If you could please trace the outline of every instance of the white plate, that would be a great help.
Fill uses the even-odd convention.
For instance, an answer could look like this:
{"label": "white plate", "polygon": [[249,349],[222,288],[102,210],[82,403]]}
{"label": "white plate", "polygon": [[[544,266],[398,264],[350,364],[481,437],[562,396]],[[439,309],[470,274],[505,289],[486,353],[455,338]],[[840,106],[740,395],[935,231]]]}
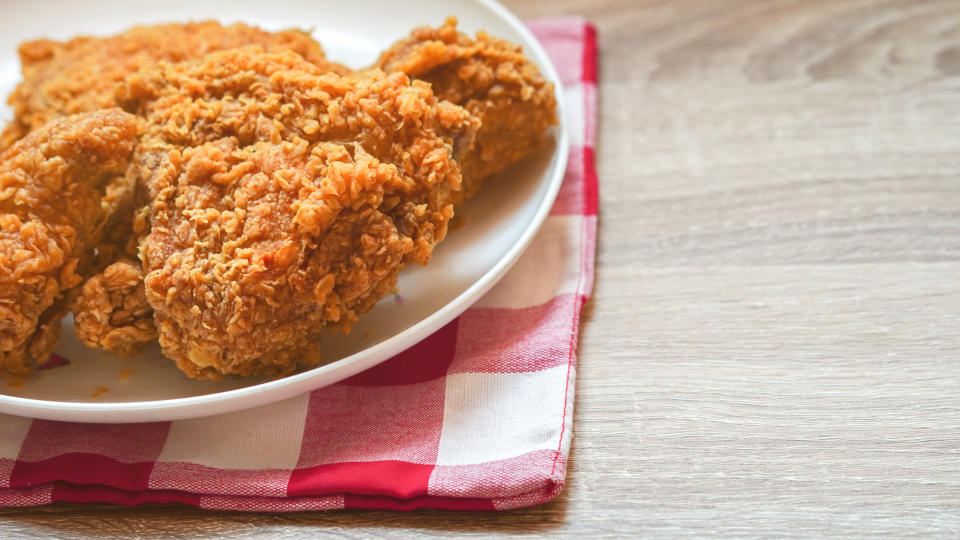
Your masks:
{"label": "white plate", "polygon": [[[376,365],[420,341],[459,315],[497,282],[522,253],[546,217],[562,182],[568,154],[565,114],[561,105],[559,126],[552,131],[552,144],[494,179],[458,213],[466,217],[465,225],[449,234],[426,267],[411,267],[399,277],[400,298],[390,296],[361,318],[351,334],[323,334],[324,357],[331,363],[278,380],[228,378],[218,383],[188,379],[154,348],[133,359],[120,359],[84,348],[72,334],[72,320],[65,321],[62,343],[56,352],[71,360],[71,365],[36,373],[19,388],[0,387],[0,412],[45,419],[85,422],[150,422],[211,415],[267,404],[328,385]],[[311,29],[331,59],[355,67],[371,64],[381,51],[419,25],[440,25],[447,15],[457,15],[463,32],[482,30],[519,44],[557,89],[560,104],[561,81],[545,52],[523,24],[498,3],[488,0],[380,2],[376,0],[326,1],[313,0],[264,2],[260,0],[132,2],[124,0],[94,2],[7,0],[0,5],[0,92],[6,96],[20,77],[15,51],[19,42],[40,37],[63,39],[79,34],[105,35],[121,31],[132,25],[216,18],[222,23],[243,22],[272,30],[293,27]],[[11,119],[10,109],[0,108],[0,122]],[[94,398],[97,387],[108,387],[108,392]]]}

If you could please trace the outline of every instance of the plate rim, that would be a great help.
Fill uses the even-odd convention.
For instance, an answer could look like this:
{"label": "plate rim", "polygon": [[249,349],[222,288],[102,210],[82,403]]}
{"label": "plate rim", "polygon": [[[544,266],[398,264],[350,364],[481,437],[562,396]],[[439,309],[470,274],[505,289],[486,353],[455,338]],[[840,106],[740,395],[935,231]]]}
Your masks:
{"label": "plate rim", "polygon": [[490,10],[525,39],[524,52],[538,62],[546,79],[554,83],[558,115],[555,148],[556,166],[548,172],[547,191],[532,219],[514,244],[499,261],[465,290],[439,309],[400,332],[380,342],[333,362],[282,378],[245,387],[202,395],[160,400],[97,403],[45,400],[0,394],[0,413],[37,419],[94,423],[131,423],[174,420],[203,417],[249,409],[288,399],[336,383],[381,363],[421,341],[459,316],[477,301],[509,271],[529,245],[546,220],[559,192],[566,171],[570,148],[566,107],[563,97],[563,83],[552,61],[541,44],[521,20],[496,0],[472,0]]}

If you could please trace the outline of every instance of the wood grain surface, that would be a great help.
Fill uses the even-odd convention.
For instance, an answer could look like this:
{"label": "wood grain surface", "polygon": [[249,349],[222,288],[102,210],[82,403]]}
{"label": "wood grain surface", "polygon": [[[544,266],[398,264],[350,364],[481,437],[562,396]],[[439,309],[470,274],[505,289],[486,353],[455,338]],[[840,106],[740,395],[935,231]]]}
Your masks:
{"label": "wood grain surface", "polygon": [[584,319],[569,486],[558,500],[540,507],[504,513],[386,512],[355,511],[289,515],[218,513],[166,506],[129,509],[69,505],[0,512],[0,537],[283,538],[476,535],[557,534],[573,537],[678,536],[957,536],[960,532],[960,47],[960,1],[886,1],[512,0],[507,4],[523,17],[563,13],[584,15],[598,25],[600,41],[600,136],[601,218],[596,291]]}

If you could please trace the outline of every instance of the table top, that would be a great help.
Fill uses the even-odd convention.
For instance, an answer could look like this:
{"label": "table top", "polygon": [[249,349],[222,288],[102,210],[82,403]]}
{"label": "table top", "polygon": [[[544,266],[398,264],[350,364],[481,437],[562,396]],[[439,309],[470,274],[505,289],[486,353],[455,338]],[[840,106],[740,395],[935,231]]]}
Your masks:
{"label": "table top", "polygon": [[960,106],[960,4],[948,1],[881,1],[513,0],[506,3],[523,17],[563,13],[585,15],[598,26],[600,43],[600,111],[598,149],[601,206],[596,291],[586,310],[581,345],[572,455],[567,488],[556,501],[536,508],[499,513],[345,511],[286,515],[221,513],[166,506],[127,509],[95,505],[0,510],[0,537],[208,537],[427,536],[449,533],[623,536],[628,533],[748,536],[957,534],[960,530],[960,156],[956,116]]}

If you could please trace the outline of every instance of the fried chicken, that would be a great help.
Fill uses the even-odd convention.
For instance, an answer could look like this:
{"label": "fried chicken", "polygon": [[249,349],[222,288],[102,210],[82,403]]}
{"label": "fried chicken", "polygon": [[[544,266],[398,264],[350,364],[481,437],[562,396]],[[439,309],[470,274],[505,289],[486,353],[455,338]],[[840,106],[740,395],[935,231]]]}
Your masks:
{"label": "fried chicken", "polygon": [[[19,49],[24,79],[7,99],[15,112],[15,119],[0,135],[0,150],[29,132],[60,116],[116,106],[115,93],[127,75],[164,61],[180,61],[200,58],[208,53],[256,43],[270,50],[292,50],[322,69],[345,72],[346,68],[326,61],[321,46],[304,32],[289,30],[273,33],[239,23],[225,27],[216,22],[205,22],[134,27],[120,34],[104,38],[78,37],[66,42],[39,40],[22,44]],[[109,184],[101,202],[108,219],[101,244],[97,248],[93,271],[101,271],[109,265],[125,257],[136,257],[136,244],[132,243],[133,189],[130,178],[118,174]],[[76,327],[83,342],[116,343],[111,337],[120,329],[108,325],[117,318],[115,311],[124,312],[130,300],[122,300],[116,295],[125,287],[110,280],[122,274],[115,273],[99,275],[99,285],[107,284],[114,292],[110,297],[121,302],[107,312],[91,312],[81,316]],[[100,290],[95,298],[79,298],[75,311],[105,308]],[[146,317],[134,326],[140,328],[149,323],[150,317]],[[133,349],[124,345],[114,351],[130,353]],[[134,335],[145,337],[147,333],[139,332]]]}
{"label": "fried chicken", "polygon": [[140,257],[144,264],[146,300],[153,309],[162,351],[191,377],[216,379],[224,375],[282,374],[320,362],[318,336],[323,327],[351,322],[394,288],[398,271],[409,262],[427,263],[434,245],[444,237],[461,180],[453,146],[469,148],[479,122],[461,107],[437,100],[425,82],[411,82],[403,73],[347,78],[323,70],[292,53],[271,53],[249,48],[210,54],[201,61],[162,65],[129,78],[120,93],[124,107],[145,117],[148,128],[135,149],[133,170],[145,191]]}
{"label": "fried chicken", "polygon": [[[320,362],[316,336],[321,327],[349,323],[393,289],[398,270],[409,260],[424,262],[444,233],[454,205],[480,188],[482,179],[500,171],[535,149],[556,117],[554,90],[516,45],[479,33],[475,41],[457,31],[452,17],[439,29],[421,28],[383,54],[375,67],[342,77],[318,77],[325,71],[345,72],[342,68],[314,67],[301,60],[257,50],[229,51],[197,61],[146,69],[118,87],[123,105],[144,117],[149,127],[127,179],[147,187],[141,209],[141,269],[134,260],[121,260],[87,282],[74,304],[76,333],[86,345],[128,355],[156,337],[155,320],[164,353],[191,377],[219,378],[223,374],[282,374]],[[410,162],[409,149],[425,145],[445,147],[443,181],[426,181],[415,170],[431,166],[421,148],[419,162]],[[428,82],[438,97],[463,106],[472,115],[423,91],[423,84],[386,83],[381,68]],[[321,225],[305,232],[301,220],[305,208],[322,215]],[[106,263],[124,256],[121,243],[114,241],[114,247],[99,250]],[[413,115],[417,128],[407,129],[410,103],[424,110]],[[388,129],[402,116],[395,135]],[[317,191],[326,193],[317,207]],[[399,173],[385,173],[392,163]]]}
{"label": "fried chicken", "polygon": [[121,356],[128,356],[140,350],[142,346],[156,339],[157,335],[152,310],[146,300],[141,263],[136,260],[126,259],[113,263],[84,283],[71,308],[75,315],[74,322],[75,335],[88,347],[110,351]]}
{"label": "fried chicken", "polygon": [[0,135],[0,150],[27,133],[60,116],[116,106],[114,93],[127,75],[162,61],[176,62],[200,58],[211,52],[257,44],[269,50],[292,50],[323,69],[344,72],[346,68],[326,61],[321,46],[307,34],[296,29],[272,33],[242,24],[236,24],[225,27],[214,21],[193,23],[135,27],[111,37],[78,37],[62,43],[43,39],[20,44],[19,50],[23,80],[7,99],[15,114],[15,120]]}
{"label": "fried chicken", "polygon": [[462,106],[481,120],[481,126],[472,149],[458,159],[463,175],[463,195],[468,198],[480,187],[482,179],[501,171],[536,149],[548,128],[557,123],[554,85],[544,79],[535,65],[524,56],[520,47],[482,32],[473,39],[456,30],[457,19],[450,16],[440,28],[421,27],[413,30],[409,37],[398,42],[381,55],[375,66],[387,72],[403,72],[412,78],[430,82],[437,97]]}
{"label": "fried chicken", "polygon": [[105,213],[101,205],[108,182],[127,168],[137,132],[137,118],[116,108],[62,118],[34,131],[0,154],[0,372],[15,377],[29,374],[31,362],[45,359],[57,344],[61,319],[65,313],[69,295],[80,282],[105,222]]}
{"label": "fried chicken", "polygon": [[[295,30],[272,33],[240,23],[225,27],[216,22],[205,22],[134,27],[120,34],[104,38],[80,37],[64,42],[41,40],[24,43],[19,49],[24,79],[7,99],[15,113],[15,119],[0,135],[0,149],[5,148],[29,132],[60,116],[116,106],[115,94],[127,75],[164,61],[180,61],[200,58],[208,53],[256,43],[270,50],[291,50],[322,69],[346,73],[346,68],[326,61],[320,45],[305,33]],[[136,348],[130,340],[137,338],[147,341],[152,335],[152,314],[129,310],[131,305],[145,305],[141,287],[128,288],[125,280],[126,272],[104,271],[106,267],[124,258],[137,256],[131,222],[134,210],[132,178],[117,175],[108,185],[101,203],[108,220],[91,271],[100,273],[89,288],[80,293],[73,310],[77,316],[75,329],[82,342],[124,354],[135,352]],[[123,292],[134,294],[134,298],[123,298]],[[104,298],[112,299],[116,304],[105,304]],[[137,320],[127,320],[134,313]]]}

